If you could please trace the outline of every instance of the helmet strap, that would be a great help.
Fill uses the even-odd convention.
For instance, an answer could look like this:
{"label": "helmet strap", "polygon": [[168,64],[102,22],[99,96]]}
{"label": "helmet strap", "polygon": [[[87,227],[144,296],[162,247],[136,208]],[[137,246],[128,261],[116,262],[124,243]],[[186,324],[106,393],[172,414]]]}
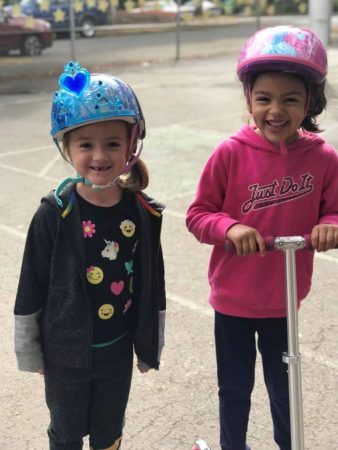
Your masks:
{"label": "helmet strap", "polygon": [[[131,155],[128,160],[125,166],[123,174],[124,173],[126,173],[131,170],[132,167],[136,164],[140,157],[141,153],[143,149],[143,139],[138,147],[137,142],[138,124],[133,127],[128,154],[129,155]],[[135,146],[136,148],[134,152],[134,150]]]}
{"label": "helmet strap", "polygon": [[61,192],[68,184],[73,183],[82,183],[88,185],[92,185],[91,181],[79,175],[75,176],[77,177],[69,177],[60,182],[58,186],[56,188],[54,192],[54,196],[57,203],[61,208],[63,204],[63,203],[59,196]]}
{"label": "helmet strap", "polygon": [[[136,164],[140,157],[141,153],[143,149],[143,139],[138,147],[137,144],[137,134],[139,130],[137,124],[135,124],[132,130],[130,142],[128,150],[128,155],[131,155],[128,160],[122,172],[116,177],[112,181],[105,185],[100,185],[92,184],[92,188],[98,190],[108,188],[117,184],[120,178],[120,176],[130,171],[135,164]],[[134,150],[136,145],[136,150]]]}

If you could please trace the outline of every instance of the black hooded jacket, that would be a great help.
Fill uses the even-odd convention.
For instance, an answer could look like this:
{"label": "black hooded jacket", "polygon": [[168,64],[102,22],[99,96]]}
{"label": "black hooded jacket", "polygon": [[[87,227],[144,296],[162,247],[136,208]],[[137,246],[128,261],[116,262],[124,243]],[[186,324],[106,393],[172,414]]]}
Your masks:
{"label": "black hooded jacket", "polygon": [[[91,307],[85,284],[85,248],[79,232],[82,228],[79,207],[76,200],[70,213],[64,219],[51,191],[42,201],[30,224],[23,259],[15,307],[15,349],[19,370],[34,371],[43,368],[44,362],[50,362],[76,368],[90,368],[92,353],[92,324]],[[163,206],[148,197],[143,193],[134,193],[127,191],[124,195],[130,195],[138,213],[141,230],[141,237],[135,256],[139,269],[135,277],[136,312],[134,318],[133,337],[135,352],[138,358],[150,367],[158,370],[160,356],[164,341],[164,323],[166,303],[164,277],[164,268],[160,237]],[[68,185],[62,192],[60,197],[64,205],[68,205],[71,196],[74,191],[74,185]]]}

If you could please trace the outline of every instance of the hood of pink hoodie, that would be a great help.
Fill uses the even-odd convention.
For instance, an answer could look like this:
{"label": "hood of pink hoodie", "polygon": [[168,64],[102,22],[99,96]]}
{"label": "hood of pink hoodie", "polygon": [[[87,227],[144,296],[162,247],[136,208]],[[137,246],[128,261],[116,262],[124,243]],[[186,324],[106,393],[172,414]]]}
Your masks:
{"label": "hood of pink hoodie", "polygon": [[[269,154],[279,156],[283,153],[280,147],[278,147],[268,141],[254,130],[256,128],[245,125],[231,138],[251,147],[256,150],[269,153]],[[325,142],[318,134],[305,131],[299,131],[298,135],[298,139],[290,144],[286,145],[287,151],[286,155],[290,152],[302,152],[311,150],[314,147]]]}

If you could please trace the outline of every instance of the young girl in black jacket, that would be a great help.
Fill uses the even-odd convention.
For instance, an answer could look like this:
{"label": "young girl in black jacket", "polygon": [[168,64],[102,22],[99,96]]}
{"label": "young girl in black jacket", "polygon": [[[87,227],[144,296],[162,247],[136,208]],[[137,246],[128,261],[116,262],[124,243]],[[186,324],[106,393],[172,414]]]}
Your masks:
{"label": "young girl in black jacket", "polygon": [[91,449],[120,449],[125,411],[129,395],[133,363],[133,346],[137,357],[139,370],[144,373],[151,368],[158,369],[164,338],[165,297],[163,261],[160,236],[163,207],[141,192],[148,186],[147,168],[139,158],[145,134],[145,121],[134,91],[123,81],[109,74],[91,74],[77,63],[70,61],[59,79],[60,89],[55,93],[52,108],[52,136],[63,157],[72,164],[77,173],[75,177],[64,180],[56,190],[44,197],[30,224],[23,260],[15,307],[15,349],[19,370],[38,372],[45,375],[46,401],[50,412],[51,420],[48,432],[51,450],[82,450],[84,436],[89,435]]}

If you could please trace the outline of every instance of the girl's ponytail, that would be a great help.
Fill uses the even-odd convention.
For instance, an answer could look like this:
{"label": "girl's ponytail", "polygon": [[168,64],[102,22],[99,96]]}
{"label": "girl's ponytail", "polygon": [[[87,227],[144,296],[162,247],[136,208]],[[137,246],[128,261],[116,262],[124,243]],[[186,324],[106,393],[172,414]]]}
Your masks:
{"label": "girl's ponytail", "polygon": [[149,182],[149,177],[148,170],[144,162],[139,159],[131,169],[130,171],[125,174],[121,175],[117,184],[123,189],[127,189],[134,192],[142,191],[148,186]]}

